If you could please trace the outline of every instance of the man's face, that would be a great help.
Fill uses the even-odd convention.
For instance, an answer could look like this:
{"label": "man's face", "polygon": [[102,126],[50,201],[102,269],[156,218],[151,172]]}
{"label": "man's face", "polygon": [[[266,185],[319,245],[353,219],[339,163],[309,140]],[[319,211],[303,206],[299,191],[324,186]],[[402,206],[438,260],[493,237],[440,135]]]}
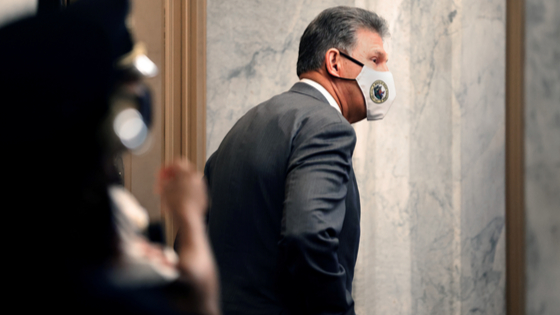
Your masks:
{"label": "man's face", "polygon": [[352,52],[351,56],[377,71],[384,72],[389,70],[387,64],[388,56],[383,47],[383,41],[377,32],[364,29],[358,29],[356,33],[357,43],[356,41],[356,46]]}
{"label": "man's face", "polygon": [[[356,45],[351,53],[351,57],[361,62],[366,66],[370,67],[375,70],[382,72],[389,71],[387,64],[388,56],[383,47],[383,41],[380,35],[376,32],[365,29],[358,29],[356,32]],[[354,87],[348,96],[349,100],[348,106],[351,107],[351,111],[356,113],[361,120],[367,116],[366,106],[364,98],[358,85],[354,82]],[[358,76],[362,69],[359,65],[349,60],[344,58],[343,63],[349,74],[344,77],[353,78]]]}

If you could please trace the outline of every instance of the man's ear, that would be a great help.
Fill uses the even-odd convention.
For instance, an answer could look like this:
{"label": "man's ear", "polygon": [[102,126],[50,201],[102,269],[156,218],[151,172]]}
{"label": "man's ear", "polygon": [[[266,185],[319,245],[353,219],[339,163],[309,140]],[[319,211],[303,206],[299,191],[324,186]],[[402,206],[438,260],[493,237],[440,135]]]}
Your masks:
{"label": "man's ear", "polygon": [[341,77],[342,59],[342,57],[337,49],[331,48],[326,52],[325,57],[325,61],[326,69],[328,73],[335,77]]}

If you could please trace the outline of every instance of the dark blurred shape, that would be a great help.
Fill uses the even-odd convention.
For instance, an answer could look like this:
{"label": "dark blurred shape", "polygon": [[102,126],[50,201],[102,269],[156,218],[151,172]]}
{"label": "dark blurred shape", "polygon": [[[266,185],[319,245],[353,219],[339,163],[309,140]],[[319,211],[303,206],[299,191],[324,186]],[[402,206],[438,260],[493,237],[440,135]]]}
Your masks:
{"label": "dark blurred shape", "polygon": [[151,287],[122,290],[110,284],[106,268],[118,258],[119,254],[107,186],[118,181],[117,173],[101,129],[109,111],[110,97],[122,75],[122,71],[115,66],[118,60],[132,50],[132,40],[125,23],[129,8],[127,0],[81,0],[63,10],[56,6],[61,1],[39,1],[41,14],[7,25],[0,29],[0,102],[4,118],[1,127],[5,181],[4,195],[10,207],[4,209],[4,227],[2,231],[5,252],[9,258],[3,268],[8,274],[4,279],[9,292],[8,301],[14,303],[18,313],[52,310],[59,314],[74,314],[103,312],[133,314],[172,313],[164,289]]}
{"label": "dark blurred shape", "polygon": [[165,244],[165,237],[163,227],[161,223],[152,223],[148,226],[147,235],[149,239],[153,242],[161,244]]}
{"label": "dark blurred shape", "polygon": [[[25,215],[26,223],[35,225],[31,235],[42,241],[54,234],[57,241],[68,242],[76,260],[99,261],[110,255],[111,233],[107,232],[102,240],[92,229],[110,229],[110,214],[92,216],[89,208],[106,208],[107,198],[105,193],[83,195],[85,191],[104,190],[103,151],[98,137],[100,121],[107,115],[109,95],[118,77],[113,65],[119,57],[131,50],[132,41],[124,23],[128,10],[128,2],[123,0],[88,1],[84,0],[63,11],[22,20],[0,29],[0,67],[2,71],[0,78],[4,111],[9,119],[2,127],[2,134],[8,136],[9,158],[12,162],[8,178],[19,185],[9,184],[28,206],[30,204],[38,208],[25,207],[29,213],[13,213],[17,216]],[[44,234],[47,222],[55,223],[65,229]],[[97,225],[83,223],[99,220]]]}
{"label": "dark blurred shape", "polygon": [[61,10],[66,4],[66,0],[38,0],[37,7],[37,14],[42,14],[50,12],[55,11]]}

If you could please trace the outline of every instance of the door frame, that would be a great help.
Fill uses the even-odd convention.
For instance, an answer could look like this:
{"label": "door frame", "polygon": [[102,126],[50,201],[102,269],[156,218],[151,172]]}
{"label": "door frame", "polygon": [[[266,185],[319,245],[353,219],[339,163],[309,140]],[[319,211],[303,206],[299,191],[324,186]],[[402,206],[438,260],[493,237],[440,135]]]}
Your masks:
{"label": "door frame", "polygon": [[[164,83],[164,101],[163,105],[164,133],[163,155],[165,163],[169,163],[180,157],[186,157],[194,164],[199,171],[203,171],[206,158],[206,0],[164,0],[164,67],[163,71]],[[164,214],[167,245],[172,245],[177,231],[171,216]]]}

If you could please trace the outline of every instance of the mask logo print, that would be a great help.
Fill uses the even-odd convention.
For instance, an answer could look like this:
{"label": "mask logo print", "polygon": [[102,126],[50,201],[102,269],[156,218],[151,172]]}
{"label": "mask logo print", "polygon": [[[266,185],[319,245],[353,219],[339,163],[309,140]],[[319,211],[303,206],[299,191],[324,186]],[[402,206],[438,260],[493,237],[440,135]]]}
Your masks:
{"label": "mask logo print", "polygon": [[380,104],[385,102],[388,98],[389,94],[389,90],[386,84],[386,83],[381,80],[377,80],[371,85],[370,90],[370,96],[373,102]]}

